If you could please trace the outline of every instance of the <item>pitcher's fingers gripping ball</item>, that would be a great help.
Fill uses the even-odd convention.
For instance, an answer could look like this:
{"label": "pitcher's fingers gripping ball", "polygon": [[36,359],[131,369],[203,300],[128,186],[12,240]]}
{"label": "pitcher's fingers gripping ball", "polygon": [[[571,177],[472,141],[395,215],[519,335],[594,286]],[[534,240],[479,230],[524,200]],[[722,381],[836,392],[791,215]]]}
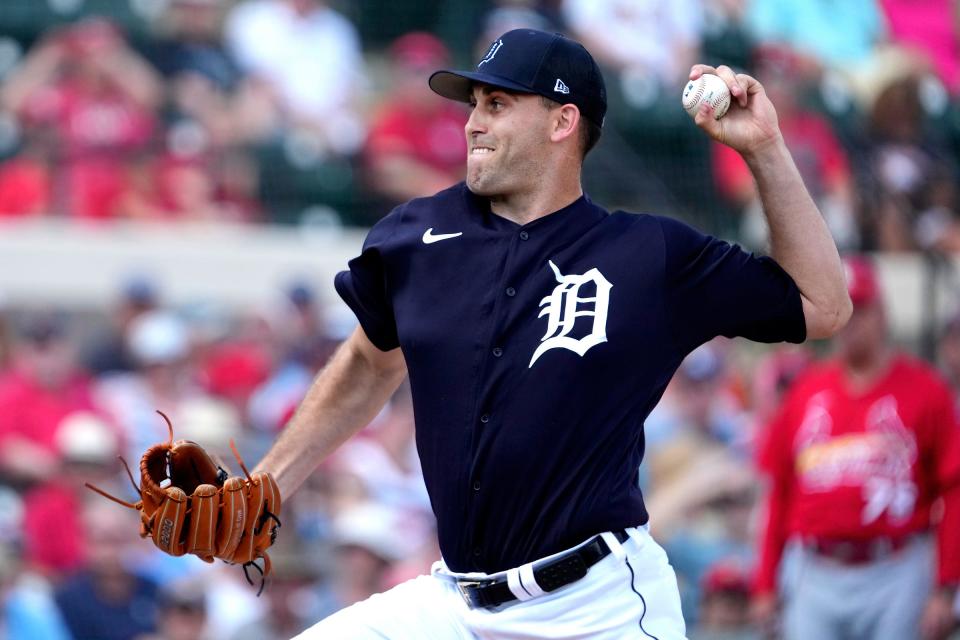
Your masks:
{"label": "pitcher's fingers gripping ball", "polygon": [[[280,526],[281,497],[277,484],[270,473],[249,474],[232,440],[230,445],[245,477],[230,477],[198,443],[184,440],[174,442],[172,424],[164,413],[157,411],[167,423],[170,436],[168,441],[154,445],[145,452],[140,463],[141,483],[138,488],[125,461],[121,458],[132,484],[142,498],[134,504],[121,500],[88,483],[87,487],[120,504],[140,511],[140,536],[151,540],[161,551],[174,556],[194,554],[209,563],[217,557],[229,563],[241,564],[249,582],[248,568],[252,566],[265,578],[270,573],[271,563],[266,551],[274,542]],[[262,569],[255,561],[264,559]]]}
{"label": "pitcher's fingers gripping ball", "polygon": [[729,108],[731,100],[730,91],[725,81],[717,75],[709,73],[705,73],[696,79],[688,82],[683,90],[682,99],[683,107],[691,117],[695,117],[703,103],[711,105],[714,110],[714,118],[718,120],[724,116]]}

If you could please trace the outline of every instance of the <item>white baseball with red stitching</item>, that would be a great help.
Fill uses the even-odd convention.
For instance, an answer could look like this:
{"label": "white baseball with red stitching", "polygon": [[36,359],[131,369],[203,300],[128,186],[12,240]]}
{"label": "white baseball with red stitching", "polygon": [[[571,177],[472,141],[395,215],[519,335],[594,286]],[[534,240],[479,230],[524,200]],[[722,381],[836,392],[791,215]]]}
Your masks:
{"label": "white baseball with red stitching", "polygon": [[727,111],[730,105],[731,95],[726,83],[718,76],[713,74],[704,74],[697,79],[689,81],[683,90],[682,101],[683,107],[692,117],[696,115],[700,108],[701,103],[708,102],[713,106],[715,119],[720,119]]}

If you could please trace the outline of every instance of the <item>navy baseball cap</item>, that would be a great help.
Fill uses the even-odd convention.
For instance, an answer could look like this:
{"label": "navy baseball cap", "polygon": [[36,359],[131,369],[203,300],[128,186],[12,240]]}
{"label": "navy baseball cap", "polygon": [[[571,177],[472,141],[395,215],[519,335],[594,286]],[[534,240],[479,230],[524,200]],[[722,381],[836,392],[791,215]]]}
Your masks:
{"label": "navy baseball cap", "polygon": [[583,116],[602,127],[607,107],[605,85],[599,68],[589,52],[579,43],[559,34],[527,29],[517,29],[505,33],[492,43],[474,71],[444,70],[436,71],[429,79],[429,86],[435,93],[453,100],[469,103],[473,83],[482,83],[518,92],[538,94],[564,104],[571,103],[577,106]]}

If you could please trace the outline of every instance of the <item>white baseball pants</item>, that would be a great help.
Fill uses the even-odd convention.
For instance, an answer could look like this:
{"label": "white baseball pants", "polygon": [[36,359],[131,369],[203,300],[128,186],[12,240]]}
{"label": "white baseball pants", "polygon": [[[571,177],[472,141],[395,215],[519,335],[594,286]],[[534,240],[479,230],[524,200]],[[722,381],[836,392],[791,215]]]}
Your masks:
{"label": "white baseball pants", "polygon": [[496,574],[458,574],[448,571],[442,561],[434,564],[431,575],[418,577],[334,614],[296,637],[300,640],[510,640],[571,639],[622,640],[633,638],[644,640],[677,640],[686,637],[675,574],[663,550],[650,536],[645,528],[627,529],[630,537],[622,546],[611,534],[603,536],[613,552],[591,567],[584,578],[554,591],[525,601],[514,601],[493,609],[469,609],[454,582],[457,576],[473,579],[498,578],[513,572],[528,576],[523,567]]}

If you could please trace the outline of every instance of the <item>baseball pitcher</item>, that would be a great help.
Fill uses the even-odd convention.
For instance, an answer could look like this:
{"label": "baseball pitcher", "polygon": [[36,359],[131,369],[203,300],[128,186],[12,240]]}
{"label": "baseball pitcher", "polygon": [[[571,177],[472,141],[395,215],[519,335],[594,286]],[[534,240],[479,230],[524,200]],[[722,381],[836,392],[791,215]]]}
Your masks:
{"label": "baseball pitcher", "polygon": [[336,289],[361,324],[320,374],[291,422],[250,477],[273,477],[286,497],[336,448],[369,422],[408,374],[414,403],[417,445],[438,528],[441,556],[430,573],[341,611],[306,631],[301,638],[374,639],[684,638],[685,633],[675,576],[663,551],[647,532],[648,515],[635,476],[644,452],[643,423],[686,354],[718,334],[770,342],[829,337],[845,325],[851,309],[837,250],[782,141],[774,109],[757,80],[724,67],[693,66],[690,79],[716,73],[729,88],[733,104],[721,120],[707,103],[696,114],[696,123],[710,136],[742,153],[757,182],[771,230],[772,256],[758,257],[667,217],[606,211],[581,191],[583,159],[601,134],[607,105],[603,77],[592,57],[581,45],[561,35],[523,29],[497,37],[472,71],[436,71],[428,83],[438,95],[469,104],[467,179],[439,193],[398,206],[371,229],[360,254],[335,278]]}

